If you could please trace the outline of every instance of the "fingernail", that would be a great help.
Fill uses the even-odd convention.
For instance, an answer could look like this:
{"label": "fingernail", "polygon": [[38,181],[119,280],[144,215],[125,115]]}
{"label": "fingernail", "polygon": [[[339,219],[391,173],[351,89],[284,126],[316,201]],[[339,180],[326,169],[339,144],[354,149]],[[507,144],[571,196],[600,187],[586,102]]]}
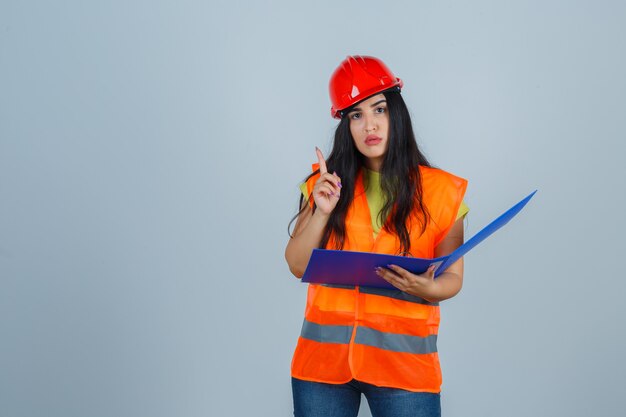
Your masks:
{"label": "fingernail", "polygon": [[342,188],[341,182],[338,182],[337,185],[339,188]]}

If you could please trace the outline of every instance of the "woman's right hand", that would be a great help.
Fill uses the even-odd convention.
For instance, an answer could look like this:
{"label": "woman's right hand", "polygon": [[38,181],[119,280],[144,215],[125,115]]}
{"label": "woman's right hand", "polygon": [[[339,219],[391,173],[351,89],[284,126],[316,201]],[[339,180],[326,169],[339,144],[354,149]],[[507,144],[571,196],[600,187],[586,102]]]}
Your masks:
{"label": "woman's right hand", "polygon": [[340,197],[341,185],[341,179],[334,173],[332,174],[328,173],[325,160],[320,149],[316,147],[316,151],[319,163],[320,176],[316,182],[313,189],[313,197],[318,210],[320,210],[322,214],[329,215],[335,208]]}
{"label": "woman's right hand", "polygon": [[319,247],[330,215],[335,208],[340,197],[341,185],[341,179],[335,174],[328,174],[326,163],[320,150],[316,148],[319,164],[320,175],[313,186],[312,195],[317,208],[313,213],[309,202],[304,202],[294,228],[293,234],[286,247],[285,256],[291,272],[298,278],[302,277],[308,264],[313,250]]}

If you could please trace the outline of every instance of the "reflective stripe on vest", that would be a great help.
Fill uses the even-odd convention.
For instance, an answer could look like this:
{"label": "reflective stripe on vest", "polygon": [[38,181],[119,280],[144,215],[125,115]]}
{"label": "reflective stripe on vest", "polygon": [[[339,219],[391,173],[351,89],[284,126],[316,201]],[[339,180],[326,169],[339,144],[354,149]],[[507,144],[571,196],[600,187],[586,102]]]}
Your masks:
{"label": "reflective stripe on vest", "polygon": [[[396,352],[402,352],[418,354],[423,354],[432,353],[437,351],[436,345],[437,335],[432,335],[425,337],[407,335],[384,332],[362,326],[358,326],[354,343],[360,344]],[[300,337],[322,343],[336,343],[349,344],[354,326],[323,325],[311,322],[305,319],[303,325]]]}
{"label": "reflective stripe on vest", "polygon": [[[441,377],[436,344],[439,322],[439,305],[401,291],[381,288],[309,284],[305,319],[292,362],[292,377],[306,380],[329,383],[344,383],[354,379],[380,386],[399,388],[417,392],[440,392]],[[434,249],[444,238],[454,223],[465,191],[466,181],[439,169],[420,167],[423,193],[422,199],[432,217],[422,235],[418,212],[407,225],[410,236],[412,257],[434,258]],[[363,176],[361,172],[356,178],[354,198],[346,214],[346,232],[344,250],[399,254],[399,239],[382,228],[375,239],[363,183]],[[307,189],[311,192],[318,175],[307,180]]]}
{"label": "reflective stripe on vest", "polygon": [[[360,292],[363,293],[378,295],[396,299],[421,304],[429,305],[433,306],[437,306],[440,304],[437,302],[430,302],[424,299],[404,292],[400,290],[396,290],[384,288],[370,287],[360,287]],[[320,285],[332,288],[351,289],[355,289],[356,287],[351,285],[335,284],[320,284]]]}
{"label": "reflective stripe on vest", "polygon": [[425,354],[437,352],[436,342],[437,340],[437,335],[432,335],[425,337],[413,336],[400,334],[396,334],[378,331],[367,327],[357,327],[357,333],[355,339],[355,343],[371,346],[390,351],[420,354]]}
{"label": "reflective stripe on vest", "polygon": [[341,343],[348,344],[350,341],[352,332],[354,328],[353,326],[329,325],[322,325],[308,321],[305,318],[301,332],[301,337],[321,343]]}
{"label": "reflective stripe on vest", "polygon": [[395,290],[383,288],[367,287],[360,287],[360,292],[363,293],[378,295],[399,300],[432,306],[437,306],[440,304],[437,302],[430,302],[424,299],[404,292],[400,290]]}

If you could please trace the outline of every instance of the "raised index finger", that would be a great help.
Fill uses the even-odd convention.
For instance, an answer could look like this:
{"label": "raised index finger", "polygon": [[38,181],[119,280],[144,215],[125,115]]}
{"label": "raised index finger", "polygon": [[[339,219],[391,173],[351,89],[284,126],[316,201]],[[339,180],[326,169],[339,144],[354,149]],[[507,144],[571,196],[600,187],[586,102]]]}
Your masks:
{"label": "raised index finger", "polygon": [[327,169],[325,160],[322,153],[320,149],[316,147],[316,152],[318,159],[319,164],[320,174],[324,174],[327,173]]}

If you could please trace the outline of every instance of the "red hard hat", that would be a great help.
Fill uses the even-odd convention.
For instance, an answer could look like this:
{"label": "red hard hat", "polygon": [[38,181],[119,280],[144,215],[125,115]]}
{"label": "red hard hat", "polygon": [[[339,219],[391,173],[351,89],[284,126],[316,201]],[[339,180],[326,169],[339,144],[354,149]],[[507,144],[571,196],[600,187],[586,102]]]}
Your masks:
{"label": "red hard hat", "polygon": [[337,68],[332,75],[329,84],[329,92],[332,105],[331,110],[331,115],[335,118],[341,118],[341,111],[368,97],[394,87],[402,88],[403,84],[401,79],[396,77],[386,65],[380,60],[376,58],[368,56],[348,56]]}

